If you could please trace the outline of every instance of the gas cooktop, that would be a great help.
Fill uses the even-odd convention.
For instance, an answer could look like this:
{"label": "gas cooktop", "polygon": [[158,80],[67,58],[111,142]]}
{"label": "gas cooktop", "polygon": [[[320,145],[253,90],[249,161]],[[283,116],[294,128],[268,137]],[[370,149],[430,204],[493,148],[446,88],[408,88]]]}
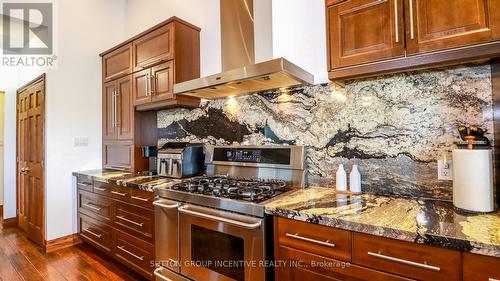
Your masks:
{"label": "gas cooktop", "polygon": [[258,203],[276,196],[288,190],[285,181],[279,180],[265,180],[241,178],[226,176],[202,176],[185,180],[170,187],[173,190],[175,190],[204,195],[224,198],[244,200],[249,202]]}

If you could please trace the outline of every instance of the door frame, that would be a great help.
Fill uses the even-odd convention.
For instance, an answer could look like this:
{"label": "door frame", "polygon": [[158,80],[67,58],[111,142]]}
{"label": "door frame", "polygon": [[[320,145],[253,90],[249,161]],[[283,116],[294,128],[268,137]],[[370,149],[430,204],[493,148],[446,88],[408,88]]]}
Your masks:
{"label": "door frame", "polygon": [[45,230],[46,222],[45,204],[46,198],[46,171],[45,167],[46,153],[46,117],[45,119],[46,111],[46,73],[44,73],[30,81],[25,84],[16,90],[16,226],[19,227],[19,213],[20,201],[19,178],[19,152],[18,148],[19,140],[19,125],[18,121],[19,117],[19,110],[17,106],[19,102],[19,96],[20,92],[33,85],[41,81],[44,83],[43,88],[44,100],[43,105],[44,109],[43,122],[43,134],[42,138],[43,156],[42,166],[43,176],[43,187],[42,210],[42,215],[43,215],[41,231],[42,239],[42,245],[40,245],[45,252],[46,240],[46,228]]}

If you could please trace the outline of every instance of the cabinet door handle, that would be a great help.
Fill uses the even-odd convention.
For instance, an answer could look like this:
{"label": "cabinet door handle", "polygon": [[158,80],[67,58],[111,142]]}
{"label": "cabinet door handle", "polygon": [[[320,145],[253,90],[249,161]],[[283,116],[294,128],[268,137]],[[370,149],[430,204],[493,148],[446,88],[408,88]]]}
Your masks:
{"label": "cabinet door handle", "polygon": [[142,261],[144,260],[144,256],[139,256],[127,250],[126,250],[125,246],[117,246],[117,248],[130,255],[137,259]]}
{"label": "cabinet door handle", "polygon": [[398,4],[398,0],[393,0],[394,2],[394,10],[395,34],[395,42],[398,43],[399,43],[399,21]]}
{"label": "cabinet door handle", "polygon": [[96,211],[100,211],[103,209],[99,207],[96,207],[92,205],[89,203],[85,204],[83,204],[83,206],[91,209]]}
{"label": "cabinet door handle", "polygon": [[410,39],[414,39],[414,25],[413,4],[413,0],[409,0],[409,4],[410,22]]}
{"label": "cabinet door handle", "polygon": [[328,241],[321,241],[305,237],[299,235],[298,233],[294,234],[286,233],[286,236],[289,237],[299,240],[317,244],[334,248],[335,246],[335,244],[331,243],[327,240]]}
{"label": "cabinet door handle", "polygon": [[149,84],[150,82],[150,94],[152,97],[155,93],[155,82],[153,82],[157,79],[156,74],[154,75],[150,75]]}
{"label": "cabinet door handle", "polygon": [[139,223],[135,221],[128,219],[123,216],[115,216],[118,218],[125,221],[133,224],[137,226],[141,227],[145,224],[143,223]]}
{"label": "cabinet door handle", "polygon": [[150,75],[148,72],[146,75],[146,97],[148,97],[150,93],[149,86],[150,88]]}
{"label": "cabinet door handle", "polygon": [[131,196],[131,198],[137,200],[145,202],[148,202],[149,200],[148,198],[144,198],[136,196]]}
{"label": "cabinet door handle", "polygon": [[94,186],[94,190],[95,189],[99,191],[105,191],[108,189]]}
{"label": "cabinet door handle", "polygon": [[115,93],[115,128],[117,128],[119,123],[118,122],[118,99],[119,95],[120,95],[118,90],[116,90]]}
{"label": "cabinet door handle", "polygon": [[488,281],[500,281],[499,279],[492,278],[488,278]]}
{"label": "cabinet door handle", "polygon": [[127,193],[123,193],[115,191],[111,191],[111,193],[116,195],[123,196],[123,197],[127,195]]}
{"label": "cabinet door handle", "polygon": [[91,229],[88,229],[84,230],[84,231],[89,233],[94,236],[98,238],[101,238],[102,236],[102,234],[97,234],[90,230]]}
{"label": "cabinet door handle", "polygon": [[115,128],[115,90],[113,89],[111,96],[111,127],[114,128]]}
{"label": "cabinet door handle", "polygon": [[81,183],[77,183],[78,187],[79,186],[87,187],[92,186],[91,184]]}
{"label": "cabinet door handle", "polygon": [[164,281],[174,281],[162,275],[160,272],[164,270],[162,267],[159,267],[153,272],[156,277],[159,278]]}
{"label": "cabinet door handle", "polygon": [[109,166],[108,168],[113,170],[122,171],[126,171],[126,169],[124,168],[112,166]]}
{"label": "cabinet door handle", "polygon": [[442,270],[438,267],[426,264],[410,261],[403,259],[397,258],[390,256],[384,255],[379,252],[378,253],[368,252],[367,254],[370,256],[390,261],[407,265],[419,268],[438,272],[438,271]]}

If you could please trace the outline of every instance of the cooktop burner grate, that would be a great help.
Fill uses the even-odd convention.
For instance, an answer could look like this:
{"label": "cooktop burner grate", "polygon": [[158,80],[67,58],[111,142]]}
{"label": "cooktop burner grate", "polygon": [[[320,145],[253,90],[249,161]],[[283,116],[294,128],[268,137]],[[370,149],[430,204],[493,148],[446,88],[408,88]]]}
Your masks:
{"label": "cooktop burner grate", "polygon": [[267,180],[240,178],[236,178],[227,176],[203,176],[185,180],[184,179],[181,183],[175,184],[170,188],[173,190],[177,190],[186,192],[233,199],[238,199],[256,203],[260,202],[278,195],[287,190],[285,182],[280,180]]}

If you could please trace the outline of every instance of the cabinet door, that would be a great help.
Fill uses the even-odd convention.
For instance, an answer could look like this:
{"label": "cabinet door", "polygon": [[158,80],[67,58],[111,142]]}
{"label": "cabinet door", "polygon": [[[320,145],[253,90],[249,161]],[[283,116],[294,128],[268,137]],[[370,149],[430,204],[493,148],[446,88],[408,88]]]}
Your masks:
{"label": "cabinet door", "polygon": [[128,74],[132,72],[132,44],[128,44],[109,53],[104,55],[102,59],[103,75],[104,81],[108,81]]}
{"label": "cabinet door", "polygon": [[115,169],[120,170],[128,171],[132,170],[133,161],[134,153],[134,145],[129,142],[103,142],[103,168]]}
{"label": "cabinet door", "polygon": [[480,255],[468,253],[463,253],[463,281],[485,281],[500,280],[500,258]]}
{"label": "cabinet door", "polygon": [[488,5],[489,0],[406,0],[408,4],[406,6],[406,14],[408,15],[406,23],[407,49],[409,54],[413,54],[448,49],[468,45],[487,42],[493,39],[492,26],[492,19]]}
{"label": "cabinet door", "polygon": [[133,74],[132,85],[132,94],[133,92],[134,105],[138,105],[145,104],[151,102],[150,89],[151,84],[150,75],[150,69],[147,69],[140,71]]}
{"label": "cabinet door", "polygon": [[173,61],[170,61],[157,66],[152,68],[152,74],[151,78],[152,86],[152,102],[166,100],[174,98],[173,89],[174,80]]}
{"label": "cabinet door", "polygon": [[387,59],[402,56],[404,55],[403,9],[402,0],[352,0],[327,7],[327,31],[328,35],[329,69],[344,67]]}
{"label": "cabinet door", "polygon": [[134,135],[134,108],[132,96],[132,79],[131,75],[120,79],[116,82],[117,88],[117,119],[116,123],[117,129],[117,139],[125,140],[128,139],[132,139]]}
{"label": "cabinet door", "polygon": [[117,131],[115,122],[116,112],[116,85],[115,81],[104,83],[103,90],[103,139],[107,140],[111,140],[116,139],[117,135]]}
{"label": "cabinet door", "polygon": [[135,71],[141,70],[166,61],[173,59],[173,24],[171,23],[157,29],[141,37],[133,42],[134,54],[134,67]]}

